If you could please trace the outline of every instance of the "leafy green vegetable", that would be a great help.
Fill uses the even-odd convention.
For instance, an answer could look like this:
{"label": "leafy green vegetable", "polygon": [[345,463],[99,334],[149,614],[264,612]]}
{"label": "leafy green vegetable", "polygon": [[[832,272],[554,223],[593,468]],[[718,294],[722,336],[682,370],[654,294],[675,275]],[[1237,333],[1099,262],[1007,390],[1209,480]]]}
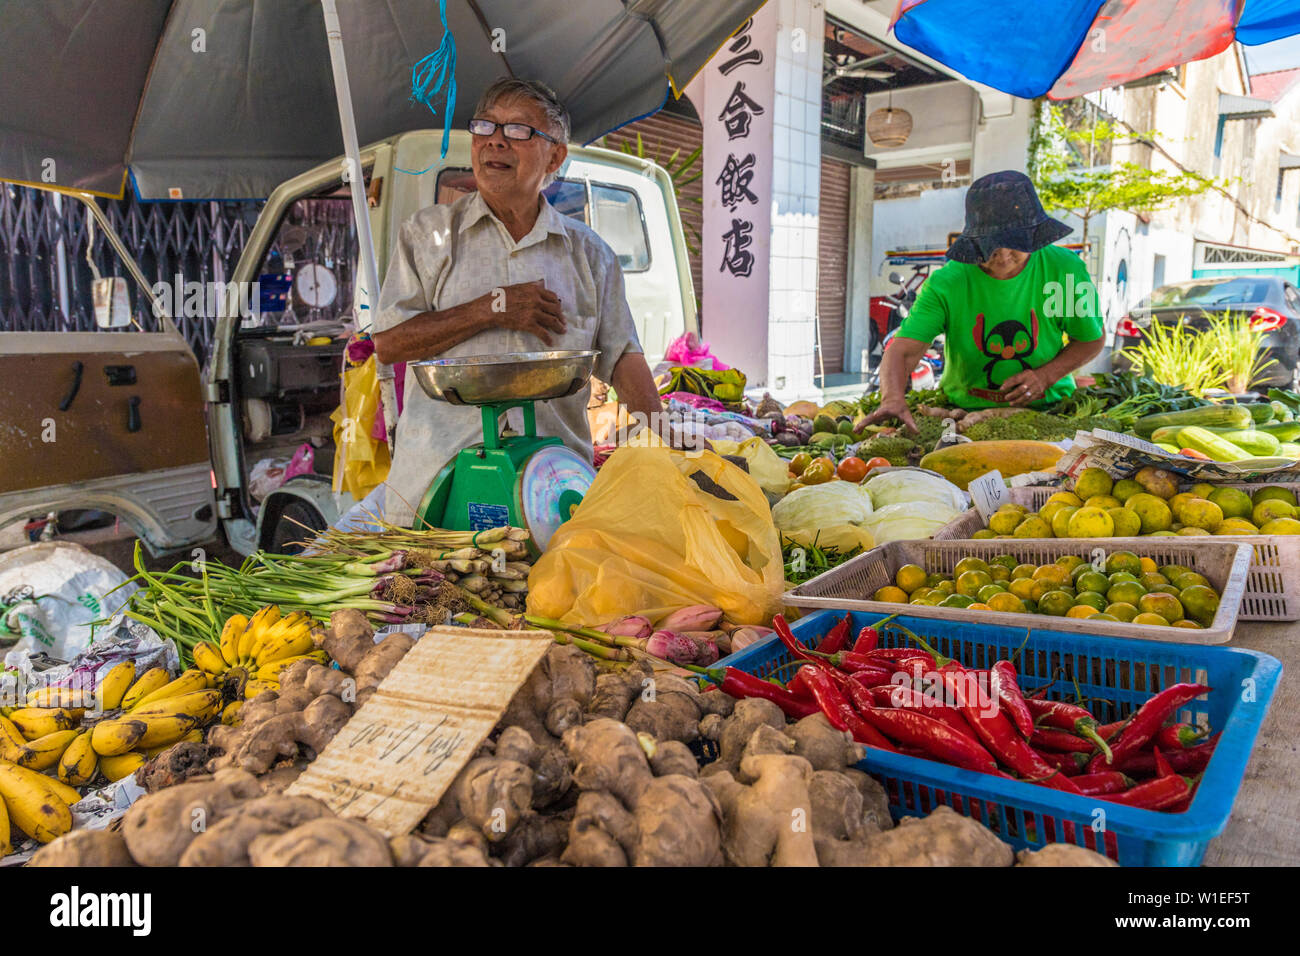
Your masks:
{"label": "leafy green vegetable", "polygon": [[833,547],[821,548],[816,545],[815,540],[812,546],[802,548],[802,557],[798,553],[801,547],[789,539],[783,538],[783,557],[785,568],[785,579],[789,584],[796,585],[804,583],[809,580],[855,556],[862,553],[863,548],[855,548],[845,552]]}

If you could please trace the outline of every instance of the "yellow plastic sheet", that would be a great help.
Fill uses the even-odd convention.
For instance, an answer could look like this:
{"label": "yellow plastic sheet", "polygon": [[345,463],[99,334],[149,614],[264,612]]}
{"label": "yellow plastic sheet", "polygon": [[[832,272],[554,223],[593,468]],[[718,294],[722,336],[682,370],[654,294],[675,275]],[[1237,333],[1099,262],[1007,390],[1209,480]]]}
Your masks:
{"label": "yellow plastic sheet", "polygon": [[756,436],[741,442],[722,440],[711,440],[710,444],[718,454],[743,457],[749,462],[749,474],[754,477],[764,492],[777,495],[783,495],[788,491],[793,479],[789,475],[788,463],[774,452],[771,447],[761,438]]}
{"label": "yellow plastic sheet", "polygon": [[685,605],[706,604],[721,608],[731,623],[766,625],[779,610],[784,578],[780,544],[765,496],[753,478],[712,452],[685,453],[664,447],[620,447],[603,466],[574,516],[559,528],[529,576],[528,612],[584,626],[595,626],[624,615],[641,614],[653,620]]}
{"label": "yellow plastic sheet", "polygon": [[373,355],[361,364],[344,372],[344,403],[333,411],[335,454],[333,481],[335,491],[348,491],[358,502],[386,479],[391,465],[390,453],[386,443],[372,438],[371,434],[376,413],[380,405],[380,391],[376,371],[376,361]]}

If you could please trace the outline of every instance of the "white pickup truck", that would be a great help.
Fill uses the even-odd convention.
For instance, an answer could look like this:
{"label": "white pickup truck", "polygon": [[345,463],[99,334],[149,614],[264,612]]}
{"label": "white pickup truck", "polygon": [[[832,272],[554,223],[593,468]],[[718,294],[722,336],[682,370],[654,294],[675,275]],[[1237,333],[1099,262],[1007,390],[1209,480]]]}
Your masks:
{"label": "white pickup truck", "polygon": [[[241,553],[277,548],[331,522],[354,502],[332,490],[332,411],[339,403],[343,345],[339,324],[356,321],[365,329],[374,298],[357,269],[357,241],[341,158],[286,181],[270,195],[230,278],[234,289],[258,288],[258,302],[234,294],[203,320],[215,322],[213,353],[204,371],[170,317],[157,315],[150,331],[111,329],[114,311],[104,303],[105,329],[93,332],[0,332],[0,462],[0,527],[39,514],[89,508],[116,514],[155,554],[200,544],[222,529],[231,546]],[[671,340],[698,325],[684,234],[670,177],[662,168],[642,159],[605,149],[570,146],[568,161],[546,194],[560,211],[586,222],[613,248],[624,271],[627,296],[647,358],[653,366]],[[467,132],[452,131],[447,156],[441,157],[441,129],[399,134],[360,151],[380,277],[402,221],[427,205],[451,201],[474,189]],[[313,472],[289,480],[256,501],[249,488],[258,461],[286,458],[306,442],[315,447]],[[115,236],[109,237],[124,259],[121,271],[145,286],[144,277]],[[138,308],[156,297],[147,286],[134,296]],[[97,228],[109,228],[100,212]]]}

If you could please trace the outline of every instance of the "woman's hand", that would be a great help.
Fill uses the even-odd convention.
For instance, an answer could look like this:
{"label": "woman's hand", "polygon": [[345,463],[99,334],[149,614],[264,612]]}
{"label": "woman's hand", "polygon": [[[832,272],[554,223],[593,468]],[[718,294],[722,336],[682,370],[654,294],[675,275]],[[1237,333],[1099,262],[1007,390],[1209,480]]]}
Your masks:
{"label": "woman's hand", "polygon": [[1041,369],[1027,369],[1007,379],[1003,384],[1001,392],[1002,400],[1014,406],[1026,406],[1043,398],[1047,390],[1053,383]]}

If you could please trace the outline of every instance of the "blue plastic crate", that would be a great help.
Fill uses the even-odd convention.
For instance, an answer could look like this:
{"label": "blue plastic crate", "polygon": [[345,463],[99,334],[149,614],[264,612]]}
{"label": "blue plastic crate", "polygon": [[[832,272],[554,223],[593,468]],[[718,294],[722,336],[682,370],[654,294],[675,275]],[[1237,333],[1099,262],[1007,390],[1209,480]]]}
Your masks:
{"label": "blue plastic crate", "polygon": [[[1215,690],[1179,712],[1178,719],[1205,724],[1222,735],[1190,807],[1180,814],[1150,811],[949,766],[938,762],[871,749],[859,767],[882,781],[894,816],[925,815],[942,803],[984,824],[1017,849],[1036,849],[1053,842],[1071,842],[1101,852],[1125,866],[1191,866],[1199,864],[1210,841],[1226,827],[1251,751],[1281,675],[1281,662],[1265,654],[1236,648],[1149,642],[1070,633],[1034,630],[1026,644],[1026,629],[900,615],[896,620],[942,653],[972,668],[986,668],[999,659],[1008,659],[1024,644],[1017,666],[1026,694],[1064,673],[1046,696],[1055,699],[1074,699],[1073,677],[1100,722],[1120,720],[1167,686],[1182,682],[1206,683]],[[775,635],[718,662],[764,677],[791,658]],[[811,648],[844,612],[823,609],[796,622],[791,629]],[[851,634],[883,617],[875,613],[851,612]],[[881,646],[898,646],[907,642],[897,631],[885,631]]]}

